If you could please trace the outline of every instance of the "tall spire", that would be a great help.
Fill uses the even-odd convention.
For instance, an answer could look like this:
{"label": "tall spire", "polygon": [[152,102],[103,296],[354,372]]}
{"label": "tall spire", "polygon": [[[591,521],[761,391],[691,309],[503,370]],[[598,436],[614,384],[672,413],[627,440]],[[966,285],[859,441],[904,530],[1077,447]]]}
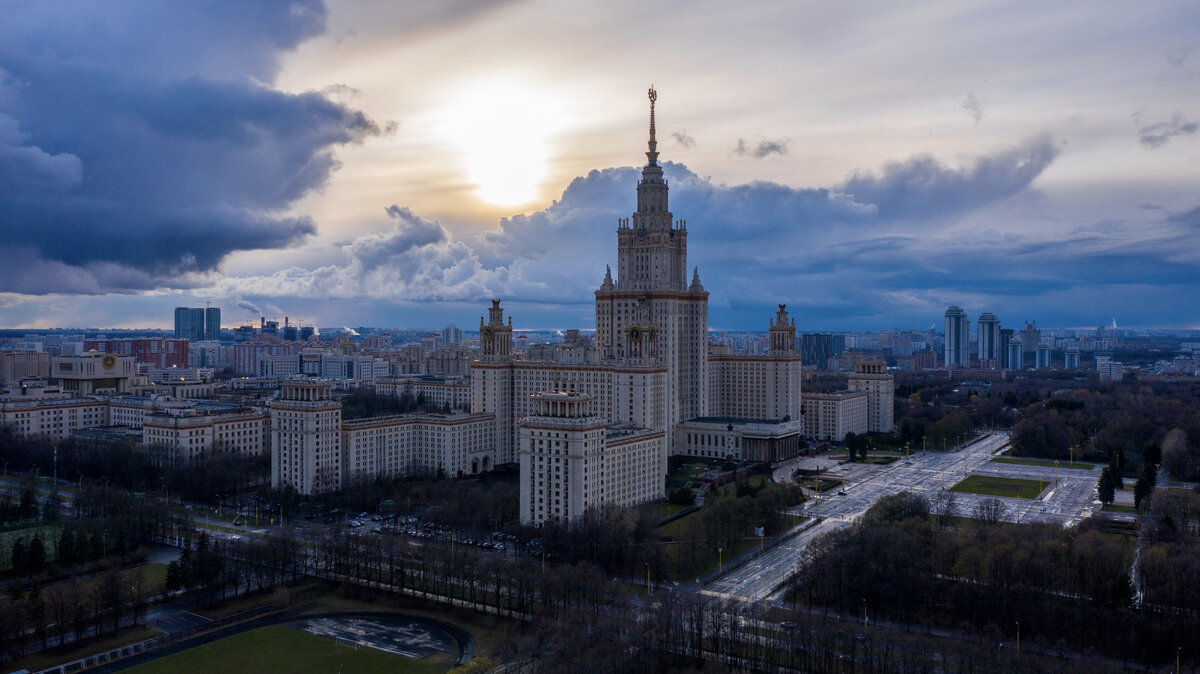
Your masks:
{"label": "tall spire", "polygon": [[648,165],[652,166],[657,165],[658,153],[656,149],[657,144],[656,140],[655,117],[655,103],[657,99],[657,93],[652,84],[647,94],[650,101],[650,131],[648,145],[649,150],[646,154],[648,158]]}

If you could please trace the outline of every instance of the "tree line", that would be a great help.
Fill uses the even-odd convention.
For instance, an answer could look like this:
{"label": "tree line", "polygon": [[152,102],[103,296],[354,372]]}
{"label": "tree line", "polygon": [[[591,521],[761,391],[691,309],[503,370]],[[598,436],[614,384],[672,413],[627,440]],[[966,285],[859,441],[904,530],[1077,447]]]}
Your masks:
{"label": "tree line", "polygon": [[[904,493],[883,498],[855,525],[817,539],[806,549],[804,569],[794,580],[790,596],[796,604],[870,615],[907,625],[958,629],[1013,640],[1018,626],[1025,640],[1064,650],[1156,665],[1182,645],[1184,657],[1195,657],[1194,644],[1181,636],[1196,633],[1200,626],[1194,603],[1187,603],[1200,587],[1200,576],[1183,573],[1195,571],[1165,547],[1143,575],[1147,594],[1169,602],[1169,611],[1135,607],[1135,587],[1130,576],[1134,547],[1132,540],[1103,532],[1089,521],[1069,530],[1047,525],[984,524],[956,525],[951,519],[932,516],[929,503],[921,496]],[[1170,592],[1151,592],[1168,576],[1175,580]]]}
{"label": "tree line", "polygon": [[115,441],[72,438],[57,441],[48,438],[19,436],[11,427],[0,427],[0,456],[6,463],[7,471],[50,476],[56,471],[61,481],[122,488],[131,492],[167,493],[171,496],[202,503],[214,503],[248,490],[252,484],[262,479],[269,471],[269,456],[246,458],[217,452],[183,466],[162,466],[153,448],[146,448],[130,441]]}

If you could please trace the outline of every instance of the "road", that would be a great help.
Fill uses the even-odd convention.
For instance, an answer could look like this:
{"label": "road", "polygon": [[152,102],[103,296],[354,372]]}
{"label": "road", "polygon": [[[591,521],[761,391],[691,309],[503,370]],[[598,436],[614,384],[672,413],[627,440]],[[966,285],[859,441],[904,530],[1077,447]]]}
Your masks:
{"label": "road", "polygon": [[[999,497],[1006,508],[1006,519],[1023,523],[1044,522],[1070,527],[1100,508],[1094,494],[1101,467],[1084,470],[1057,468],[1047,466],[995,463],[990,459],[1008,446],[1008,432],[992,432],[984,435],[954,452],[923,452],[884,466],[850,464],[834,471],[834,475],[846,479],[845,489],[809,501],[792,513],[816,518],[819,523],[782,542],[770,551],[735,568],[707,584],[702,591],[709,594],[757,601],[772,596],[799,568],[804,550],[815,537],[849,525],[860,517],[883,496],[905,491],[921,494],[930,499],[972,474],[1039,480],[1051,483],[1035,500]],[[969,517],[979,502],[993,497],[955,492],[954,514]]]}

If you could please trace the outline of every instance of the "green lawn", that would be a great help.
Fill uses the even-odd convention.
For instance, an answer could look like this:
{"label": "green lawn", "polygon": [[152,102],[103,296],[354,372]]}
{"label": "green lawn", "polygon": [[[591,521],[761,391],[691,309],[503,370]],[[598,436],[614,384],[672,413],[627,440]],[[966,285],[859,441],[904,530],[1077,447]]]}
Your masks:
{"label": "green lawn", "polygon": [[[1055,462],[1052,460],[1028,458],[999,457],[992,459],[992,462],[1010,464],[1026,465],[1044,467],[1055,467]],[[1095,464],[1088,463],[1059,461],[1057,467],[1065,469],[1082,470],[1091,470],[1095,468]]]}
{"label": "green lawn", "polygon": [[689,521],[700,516],[702,510],[698,510],[694,512],[674,520],[659,527],[660,535],[665,538],[679,538],[682,534],[687,526]]}
{"label": "green lawn", "polygon": [[334,640],[282,626],[271,626],[253,630],[167,656],[127,670],[134,673],[195,674],[246,672],[314,672],[369,672],[428,673],[444,671],[435,666],[369,648],[338,645]]}
{"label": "green lawn", "polygon": [[11,549],[13,544],[19,538],[23,538],[27,549],[34,535],[40,533],[47,554],[47,558],[53,560],[58,540],[61,533],[61,526],[55,525],[42,525],[8,531],[0,533],[0,570],[6,570],[11,569]]}
{"label": "green lawn", "polygon": [[1131,514],[1137,514],[1137,509],[1133,506],[1118,504],[1112,503],[1114,504],[1106,504],[1102,506],[1102,511],[1115,512]]}
{"label": "green lawn", "polygon": [[669,489],[677,489],[684,486],[697,476],[707,471],[720,464],[714,460],[710,462],[703,459],[698,459],[682,466],[668,476],[669,485]]}
{"label": "green lawn", "polygon": [[[760,475],[752,476],[747,480],[743,481],[753,487],[757,487],[769,481],[771,476],[766,474],[762,474]],[[733,483],[720,488],[723,493],[732,495],[736,493],[737,485],[739,483]]]}
{"label": "green lawn", "polygon": [[952,487],[951,491],[957,492],[1029,499],[1036,499],[1051,482],[1045,481],[1009,478],[979,475],[971,475]]}
{"label": "green lawn", "polygon": [[840,480],[830,480],[819,478],[809,478],[801,481],[800,484],[806,488],[820,492],[825,492],[836,488],[840,488],[844,483]]}
{"label": "green lawn", "polygon": [[666,502],[655,504],[655,513],[658,518],[662,518],[692,506],[688,505],[683,505]]}
{"label": "green lawn", "polygon": [[901,454],[892,456],[870,456],[865,460],[856,461],[858,463],[876,465],[888,465],[902,458]]}
{"label": "green lawn", "polygon": [[[159,563],[149,563],[121,571],[123,586],[133,586],[139,569],[143,572],[142,592],[145,597],[153,596],[162,592],[166,577],[167,565]],[[86,596],[102,582],[103,572],[97,572],[81,578],[81,596]],[[43,586],[41,591],[45,593],[59,587],[69,587],[71,580],[63,580],[52,584]],[[5,595],[0,601],[1,606],[11,601],[11,597]]]}

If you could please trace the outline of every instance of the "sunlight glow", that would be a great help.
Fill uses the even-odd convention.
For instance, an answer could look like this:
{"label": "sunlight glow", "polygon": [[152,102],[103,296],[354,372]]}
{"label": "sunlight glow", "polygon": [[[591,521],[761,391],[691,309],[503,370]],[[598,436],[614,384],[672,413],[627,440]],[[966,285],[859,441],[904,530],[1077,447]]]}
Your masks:
{"label": "sunlight glow", "polygon": [[467,181],[475,185],[480,198],[497,205],[512,206],[530,203],[537,198],[539,185],[546,175],[554,138],[564,127],[566,117],[561,99],[522,82],[500,79],[479,80],[458,90],[445,110],[439,115],[441,131],[460,148],[464,158]]}

